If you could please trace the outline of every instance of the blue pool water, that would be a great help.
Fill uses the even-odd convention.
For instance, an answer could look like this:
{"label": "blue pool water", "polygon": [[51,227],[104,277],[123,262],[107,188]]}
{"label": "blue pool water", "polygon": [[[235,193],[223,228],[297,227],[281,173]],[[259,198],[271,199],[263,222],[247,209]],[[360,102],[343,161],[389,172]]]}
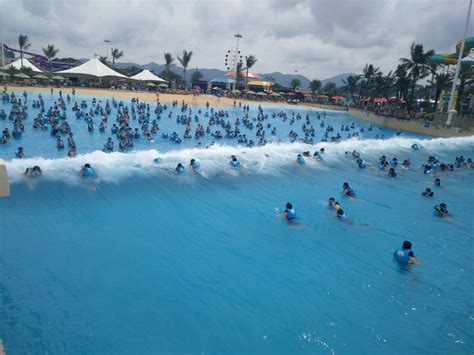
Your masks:
{"label": "blue pool water", "polygon": [[[450,163],[457,156],[473,157],[474,138],[432,139],[407,133],[395,138],[395,132],[376,127],[358,139],[312,146],[301,143],[286,143],[290,124],[274,119],[284,143],[246,149],[227,139],[208,149],[197,149],[195,139],[180,145],[157,138],[155,143],[139,142],[132,152],[107,154],[99,151],[108,135],[89,134],[84,123],[70,118],[80,155],[73,159],[65,158],[65,151],[58,153],[48,132],[35,131],[30,127],[32,109],[23,138],[0,147],[0,157],[6,159],[12,186],[12,197],[0,200],[0,335],[8,353],[261,353],[276,354],[315,353],[470,353],[474,350],[473,209],[472,168],[424,175],[420,166],[430,154]],[[392,262],[392,251],[407,239],[413,242],[415,253],[424,263],[405,272]],[[378,157],[383,154],[413,161],[411,166],[392,180],[376,166]],[[329,112],[324,120],[338,131],[341,124],[369,127],[343,114]],[[304,167],[294,163],[297,153],[326,147],[323,162],[307,158]],[[173,171],[178,161],[187,165],[191,157],[201,161],[201,172],[178,175]],[[310,113],[319,141],[322,133],[314,110],[271,106],[263,110]],[[298,213],[297,223],[290,225],[280,218],[286,202],[291,200]],[[348,218],[341,222],[326,205],[330,195],[340,201]],[[89,161],[98,171],[97,179],[86,181],[78,176],[79,167]],[[446,202],[453,216],[444,220],[434,215],[433,205]],[[360,171],[346,151],[357,150],[370,166]],[[45,171],[40,178],[26,178],[20,173],[36,163]],[[356,199],[342,196],[341,185],[347,180],[356,192]],[[28,160],[10,159],[20,144],[25,148]],[[242,168],[230,169],[227,163],[231,154],[237,154]],[[160,130],[172,130],[177,124],[162,117]],[[434,189],[435,197],[427,200],[419,194],[427,187]],[[230,109],[230,121],[236,118],[240,108]],[[418,152],[410,148],[415,141],[424,147]],[[0,128],[11,127],[11,122],[0,121]],[[441,188],[433,185],[435,177],[441,178]],[[372,139],[376,134],[391,138],[384,140]],[[301,120],[293,125],[301,132]],[[152,162],[159,155],[161,164]]]}

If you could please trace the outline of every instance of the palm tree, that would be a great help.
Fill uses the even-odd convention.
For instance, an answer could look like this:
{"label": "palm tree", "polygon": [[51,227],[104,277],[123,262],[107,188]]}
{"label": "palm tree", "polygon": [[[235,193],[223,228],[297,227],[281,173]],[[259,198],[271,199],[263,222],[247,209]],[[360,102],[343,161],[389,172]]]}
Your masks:
{"label": "palm tree", "polygon": [[117,48],[113,48],[112,47],[111,52],[112,60],[113,58],[112,64],[115,64],[115,60],[116,60],[120,59],[123,55],[124,54],[123,51],[122,51]]}
{"label": "palm tree", "polygon": [[354,104],[359,105],[360,101],[360,95],[357,101],[355,100],[354,93],[359,88],[359,84],[360,76],[358,75],[351,75],[344,80],[344,79],[342,80],[345,85],[347,90],[350,92],[352,100],[353,100]]}
{"label": "palm tree", "polygon": [[236,73],[235,83],[236,85],[236,89],[238,89],[239,83],[242,81],[243,77],[242,73],[243,69],[243,64],[244,63],[240,62],[237,64]]}
{"label": "palm tree", "polygon": [[401,62],[406,65],[406,67],[409,71],[409,76],[411,80],[411,89],[410,93],[409,102],[411,105],[413,102],[413,97],[415,88],[417,81],[426,77],[431,73],[431,67],[429,63],[429,58],[435,54],[434,50],[429,50],[425,52],[422,44],[412,43],[410,49],[410,58],[400,58]]}
{"label": "palm tree", "polygon": [[23,51],[27,49],[31,46],[31,43],[29,43],[29,39],[27,35],[24,35],[20,34],[18,39],[19,49],[20,47],[21,66],[23,70]]}
{"label": "palm tree", "polygon": [[105,56],[99,56],[99,61],[106,65],[107,65],[107,57]]}
{"label": "palm tree", "polygon": [[183,77],[184,85],[186,88],[186,71],[193,54],[193,53],[194,52],[190,51],[183,50],[183,54],[182,57],[179,57],[177,58],[183,67]]}
{"label": "palm tree", "polygon": [[168,80],[170,79],[169,75],[171,66],[173,64],[174,60],[171,53],[164,53],[165,63],[166,72],[166,76]]}
{"label": "palm tree", "polygon": [[446,73],[435,73],[434,76],[434,80],[427,81],[431,86],[435,88],[435,97],[434,110],[436,113],[438,104],[442,91],[449,88],[449,87],[452,83],[453,78],[452,73],[448,72]]}
{"label": "palm tree", "polygon": [[408,75],[408,71],[407,66],[403,64],[398,64],[397,68],[393,74],[394,76],[395,82],[395,86],[397,90],[396,95],[397,99],[402,99],[403,97],[406,101],[408,96],[408,91],[410,87],[411,83],[410,77]]}
{"label": "palm tree", "polygon": [[56,56],[59,51],[59,49],[55,48],[54,45],[50,44],[48,44],[46,48],[42,48],[44,54],[48,60],[48,68],[51,73],[52,60],[56,57]]}
{"label": "palm tree", "polygon": [[474,83],[474,68],[471,66],[464,66],[462,65],[459,72],[459,78],[458,97],[456,106],[456,110],[460,113],[460,107],[465,87],[470,85]]}
{"label": "palm tree", "polygon": [[333,96],[331,95],[335,94],[337,88],[335,83],[331,82],[328,83],[324,85],[323,91],[329,95],[327,96]]}
{"label": "palm tree", "polygon": [[246,88],[248,85],[248,77],[249,69],[255,65],[257,61],[257,58],[253,55],[248,55],[250,56],[245,56],[246,74]]}
{"label": "palm tree", "polygon": [[309,89],[312,91],[313,97],[314,98],[316,92],[320,90],[321,88],[321,81],[317,79],[313,79],[309,84]]}
{"label": "palm tree", "polygon": [[294,92],[298,86],[299,88],[301,85],[301,81],[299,79],[295,78],[291,80],[290,85],[293,89]]}

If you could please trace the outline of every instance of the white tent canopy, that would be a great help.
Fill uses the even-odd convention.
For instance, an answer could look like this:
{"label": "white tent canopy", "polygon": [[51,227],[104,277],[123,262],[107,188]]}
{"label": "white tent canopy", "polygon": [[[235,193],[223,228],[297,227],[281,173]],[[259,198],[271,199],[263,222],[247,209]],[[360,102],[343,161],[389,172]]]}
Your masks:
{"label": "white tent canopy", "polygon": [[[38,68],[27,59],[25,58],[23,58],[23,67],[26,68],[30,68],[34,71],[32,72],[44,72]],[[21,63],[21,59],[19,59],[7,65],[1,69],[7,69],[12,66],[16,69],[19,70],[23,69],[22,68]]]}
{"label": "white tent canopy", "polygon": [[60,75],[76,77],[86,76],[90,76],[102,78],[109,77],[121,78],[126,79],[130,79],[130,78],[115,71],[104,64],[100,60],[96,59],[92,59],[76,67],[56,72],[54,73]]}
{"label": "white tent canopy", "polygon": [[167,81],[157,76],[151,72],[147,69],[146,69],[141,72],[131,77],[131,79],[133,79],[141,81],[150,81],[161,82],[165,82]]}

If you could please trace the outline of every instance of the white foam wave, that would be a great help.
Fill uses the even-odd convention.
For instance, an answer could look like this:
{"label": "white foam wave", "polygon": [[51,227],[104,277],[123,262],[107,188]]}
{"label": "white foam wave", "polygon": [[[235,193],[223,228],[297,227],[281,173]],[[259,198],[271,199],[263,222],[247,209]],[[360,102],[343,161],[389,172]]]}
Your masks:
{"label": "white foam wave", "polygon": [[[81,155],[73,158],[50,159],[39,157],[21,160],[15,159],[6,162],[10,181],[14,183],[24,180],[23,172],[29,167],[37,165],[43,169],[43,179],[65,182],[75,184],[82,180],[78,172],[83,164],[89,163],[94,167],[98,176],[96,181],[116,183],[125,178],[133,176],[158,176],[162,174],[173,174],[177,163],[181,162],[188,168],[190,159],[195,158],[200,162],[202,174],[208,177],[219,173],[236,174],[243,171],[251,173],[264,174],[276,174],[283,168],[295,165],[296,155],[308,150],[312,153],[324,147],[326,152],[324,156],[325,163],[306,158],[306,168],[327,168],[327,163],[336,162],[344,156],[346,151],[357,150],[365,160],[375,159],[381,154],[389,154],[395,156],[399,154],[421,154],[425,156],[447,152],[469,153],[474,151],[474,136],[470,137],[423,139],[397,137],[385,140],[349,140],[338,143],[320,143],[312,146],[301,143],[270,144],[262,147],[250,148],[236,146],[216,145],[206,149],[184,149],[161,153],[156,150],[139,151],[127,153],[114,152],[109,154],[99,151]],[[241,163],[241,168],[237,170],[230,168],[228,162],[231,154],[236,154]],[[414,152],[411,147],[414,142],[422,146],[422,151]],[[158,156],[161,160],[158,165],[154,161]]]}

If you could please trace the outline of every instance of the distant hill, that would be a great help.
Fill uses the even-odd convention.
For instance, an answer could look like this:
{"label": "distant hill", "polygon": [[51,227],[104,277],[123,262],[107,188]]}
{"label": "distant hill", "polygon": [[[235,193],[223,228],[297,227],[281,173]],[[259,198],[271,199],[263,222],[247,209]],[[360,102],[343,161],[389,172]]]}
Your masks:
{"label": "distant hill", "polygon": [[[289,86],[290,82],[295,78],[301,80],[301,88],[306,89],[310,83],[310,79],[300,74],[286,74],[279,72],[274,72],[270,73],[259,73],[263,80],[273,78],[275,81],[283,86]],[[165,65],[152,62],[144,65],[133,63],[116,63],[115,65],[119,68],[133,67],[134,66],[152,71],[158,74],[165,70]],[[217,78],[225,77],[226,71],[215,69],[209,69],[199,68],[199,70],[203,75],[203,80],[208,81]],[[341,86],[345,84],[341,81],[354,73],[343,73],[323,80],[321,80],[323,86],[327,83],[332,82],[336,84],[336,86]],[[172,64],[171,70],[177,74],[182,75],[182,68]],[[191,68],[187,70],[187,78],[191,77],[196,68]]]}

